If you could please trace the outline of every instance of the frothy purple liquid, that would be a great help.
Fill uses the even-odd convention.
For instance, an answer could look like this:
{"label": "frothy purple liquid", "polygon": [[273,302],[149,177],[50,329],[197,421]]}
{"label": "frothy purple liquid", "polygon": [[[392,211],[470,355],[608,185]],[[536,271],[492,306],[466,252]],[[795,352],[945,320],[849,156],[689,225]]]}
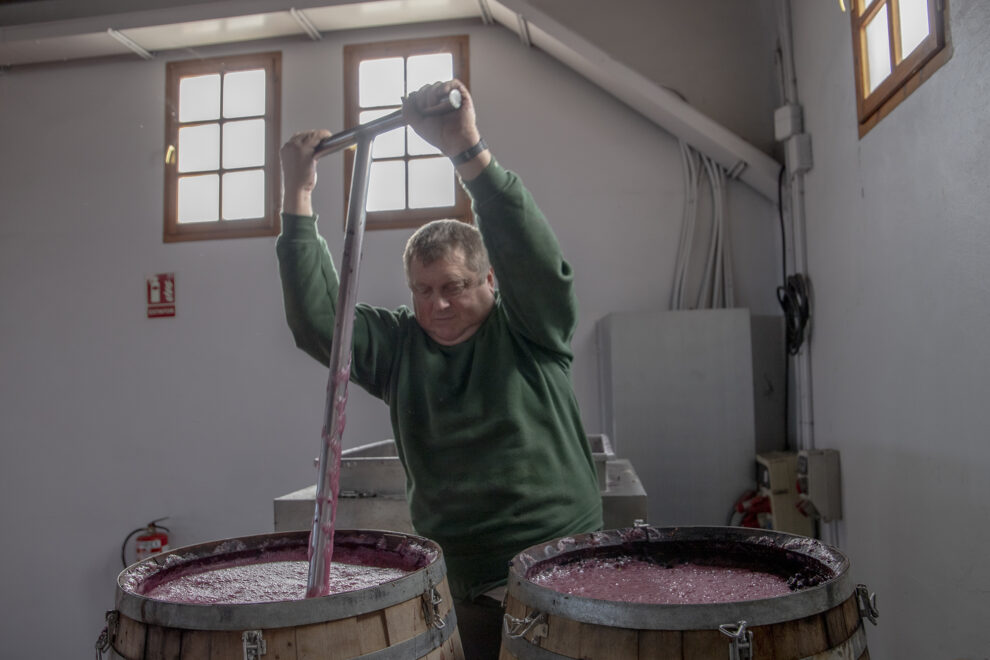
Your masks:
{"label": "frothy purple liquid", "polygon": [[591,558],[555,566],[531,578],[532,582],[566,594],[587,598],[634,603],[665,604],[698,604],[732,602],[761,599],[784,595],[791,592],[786,579],[769,573],[743,568],[705,565],[688,562],[666,565],[629,557],[615,558]]}
{"label": "frothy purple liquid", "polygon": [[[197,572],[193,571],[138,591],[143,595],[152,599],[178,603],[201,604],[240,604],[298,600],[306,597],[309,562],[301,559],[247,563],[235,563]],[[377,586],[405,576],[412,571],[400,566],[380,566],[344,563],[333,562],[329,575],[329,594],[337,594]]]}

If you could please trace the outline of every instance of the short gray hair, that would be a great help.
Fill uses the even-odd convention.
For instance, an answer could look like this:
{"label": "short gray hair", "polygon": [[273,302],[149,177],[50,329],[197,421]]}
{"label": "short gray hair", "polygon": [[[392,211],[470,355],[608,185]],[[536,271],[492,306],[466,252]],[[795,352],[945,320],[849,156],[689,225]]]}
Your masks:
{"label": "short gray hair", "polygon": [[418,259],[425,267],[438,260],[445,258],[456,248],[461,248],[464,254],[466,267],[481,277],[486,276],[490,268],[489,258],[480,232],[475,226],[454,219],[443,219],[430,222],[419,228],[408,240],[403,254],[407,282],[410,276],[410,267],[414,259]]}

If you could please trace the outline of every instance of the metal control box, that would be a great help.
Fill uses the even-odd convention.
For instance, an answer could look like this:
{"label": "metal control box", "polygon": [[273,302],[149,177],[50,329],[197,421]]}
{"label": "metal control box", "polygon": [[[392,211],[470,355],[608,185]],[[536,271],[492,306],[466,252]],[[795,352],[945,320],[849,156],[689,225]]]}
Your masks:
{"label": "metal control box", "polygon": [[772,524],[773,530],[814,537],[815,531],[814,521],[799,509],[800,501],[797,486],[797,471],[798,455],[793,452],[776,451],[758,454],[756,458],[757,464],[757,481],[760,494],[770,499]]}
{"label": "metal control box", "polygon": [[840,467],[839,452],[833,449],[812,449],[799,451],[797,463],[797,479],[799,496],[804,503],[804,508],[824,522],[842,519]]}

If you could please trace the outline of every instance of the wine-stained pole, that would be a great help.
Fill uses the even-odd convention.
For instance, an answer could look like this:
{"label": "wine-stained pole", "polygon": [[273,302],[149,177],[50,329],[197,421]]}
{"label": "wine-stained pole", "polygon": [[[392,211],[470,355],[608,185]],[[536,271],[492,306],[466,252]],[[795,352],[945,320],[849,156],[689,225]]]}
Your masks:
{"label": "wine-stained pole", "polygon": [[[351,348],[358,276],[366,216],[366,206],[373,140],[377,135],[406,124],[401,108],[394,113],[322,140],[313,151],[317,158],[356,144],[346,222],[344,249],[340,266],[340,280],[329,366],[329,373],[314,514],[308,549],[309,568],[306,598],[328,595],[339,479],[340,460],[350,366]],[[459,109],[462,100],[460,92],[455,89],[450,92],[448,102],[438,110],[444,112]]]}

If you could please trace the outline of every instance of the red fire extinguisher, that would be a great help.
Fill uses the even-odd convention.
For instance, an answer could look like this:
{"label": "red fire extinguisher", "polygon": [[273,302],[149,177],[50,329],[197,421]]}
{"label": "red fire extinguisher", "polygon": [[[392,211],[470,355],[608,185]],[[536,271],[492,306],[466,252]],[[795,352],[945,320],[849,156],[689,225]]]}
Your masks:
{"label": "red fire extinguisher", "polygon": [[135,543],[135,561],[139,562],[154,554],[169,550],[168,528],[157,524],[168,517],[164,517],[152,521],[145,526],[137,528],[127,535],[121,547],[121,559],[125,569],[128,565],[125,555],[127,545],[130,539],[136,534]]}

